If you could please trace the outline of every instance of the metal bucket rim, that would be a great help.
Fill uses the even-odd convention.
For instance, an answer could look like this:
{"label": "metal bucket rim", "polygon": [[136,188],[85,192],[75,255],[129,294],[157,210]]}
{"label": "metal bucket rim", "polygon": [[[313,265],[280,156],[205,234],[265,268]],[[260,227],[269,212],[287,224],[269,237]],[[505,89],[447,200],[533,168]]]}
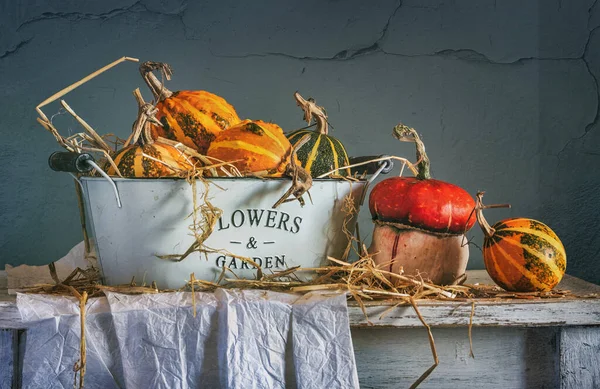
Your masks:
{"label": "metal bucket rim", "polygon": [[[246,177],[207,177],[203,180],[214,181],[257,181],[261,182],[270,181],[291,181],[293,178],[285,177],[272,177],[268,178]],[[141,182],[164,181],[186,181],[186,178],[172,177],[148,178],[131,178],[111,177],[112,180],[116,182]],[[356,179],[356,181],[339,178],[313,178],[313,182],[347,182],[355,184],[360,184],[367,183],[368,179]],[[93,181],[106,179],[101,177],[80,176],[79,180],[88,180]]]}

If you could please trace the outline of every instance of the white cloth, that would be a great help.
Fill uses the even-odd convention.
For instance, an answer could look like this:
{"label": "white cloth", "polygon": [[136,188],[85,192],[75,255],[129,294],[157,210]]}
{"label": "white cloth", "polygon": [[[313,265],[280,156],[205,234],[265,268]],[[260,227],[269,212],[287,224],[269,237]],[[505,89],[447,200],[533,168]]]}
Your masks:
{"label": "white cloth", "polygon": [[[214,293],[195,293],[196,313],[194,318],[191,292],[136,295],[108,293],[106,298],[90,299],[86,308],[87,370],[85,380],[85,388],[216,388],[229,389],[278,388],[316,389],[359,388],[347,310],[345,293],[315,292],[303,296],[259,290],[218,290]],[[74,379],[73,366],[79,357],[80,329],[77,300],[73,298],[42,295],[18,294],[17,304],[23,320],[29,324],[23,368],[23,388],[72,388]]]}

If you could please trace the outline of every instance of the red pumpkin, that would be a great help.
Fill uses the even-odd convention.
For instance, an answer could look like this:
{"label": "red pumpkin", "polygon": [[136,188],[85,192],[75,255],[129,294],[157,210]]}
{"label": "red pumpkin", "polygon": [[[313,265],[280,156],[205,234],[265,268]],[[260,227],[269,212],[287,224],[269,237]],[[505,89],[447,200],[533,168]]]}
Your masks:
{"label": "red pumpkin", "polygon": [[463,234],[473,226],[476,219],[473,213],[475,202],[469,193],[457,185],[431,178],[430,171],[430,163],[425,151],[425,147],[415,130],[406,126],[400,125],[394,129],[395,136],[401,140],[405,141],[414,139],[417,150],[418,171],[417,177],[394,177],[386,179],[377,184],[372,190],[369,201],[369,207],[372,217],[376,220],[392,222],[428,231],[451,234]]}
{"label": "red pumpkin", "polygon": [[418,173],[416,177],[394,177],[383,180],[374,187],[369,197],[369,208],[375,224],[372,243],[369,251],[377,264],[389,271],[414,275],[419,274],[435,283],[444,284],[450,283],[463,274],[466,269],[469,252],[464,235],[475,223],[475,216],[473,212],[475,205],[473,198],[463,189],[456,185],[431,178],[429,160],[425,152],[425,146],[415,130],[400,124],[394,128],[394,136],[403,141],[413,141],[416,145],[418,166]]}

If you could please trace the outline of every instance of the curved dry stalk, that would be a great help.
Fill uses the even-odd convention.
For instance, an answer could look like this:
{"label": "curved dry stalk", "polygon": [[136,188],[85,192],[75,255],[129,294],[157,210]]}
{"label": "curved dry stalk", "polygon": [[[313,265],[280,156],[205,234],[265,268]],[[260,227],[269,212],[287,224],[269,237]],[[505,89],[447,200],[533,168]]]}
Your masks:
{"label": "curved dry stalk", "polygon": [[[172,70],[169,64],[159,62],[147,61],[140,65],[139,70],[142,77],[151,91],[154,97],[156,103],[164,100],[172,96],[173,92],[167,89],[164,84],[164,80],[171,80]],[[161,72],[162,80],[161,82],[152,72],[157,70]]]}
{"label": "curved dry stalk", "polygon": [[59,101],[66,111],[74,117],[87,132],[99,147],[104,149],[108,152],[111,152],[112,150],[98,134],[88,123],[75,113],[73,109],[63,100]]}
{"label": "curved dry stalk", "polygon": [[317,125],[317,132],[321,134],[328,135],[328,126],[327,115],[324,108],[316,104],[314,99],[310,98],[307,100],[302,97],[298,92],[294,92],[294,97],[296,101],[298,106],[300,106],[304,113],[304,119],[309,125],[313,118]]}
{"label": "curved dry stalk", "polygon": [[469,319],[468,333],[470,348],[470,354],[471,358],[475,358],[473,350],[472,329],[473,323],[473,319],[475,312],[475,302],[473,299],[471,302],[471,311]]}
{"label": "curved dry stalk", "polygon": [[343,166],[329,171],[325,173],[318,176],[317,178],[324,178],[338,171],[343,169],[347,169],[368,164],[373,162],[377,162],[387,160],[397,160],[403,162],[403,167],[404,165],[408,166],[411,171],[415,176],[418,174],[418,170],[416,169],[415,165],[405,158],[394,156],[385,156],[387,157],[382,157],[354,164]]}
{"label": "curved dry stalk", "polygon": [[[86,356],[87,354],[86,349],[85,326],[86,319],[85,310],[86,305],[88,298],[88,294],[85,290],[80,296],[78,292],[76,292],[73,287],[73,290],[79,300],[80,316],[80,360],[75,363],[74,367],[74,371],[79,373],[79,387],[80,389],[84,388],[84,381],[86,369]],[[76,376],[75,381],[76,383]]]}
{"label": "curved dry stalk", "polygon": [[193,317],[195,318],[197,314],[196,305],[196,301],[194,288],[195,280],[195,274],[193,271],[190,275],[190,280],[191,292],[193,311]]}
{"label": "curved dry stalk", "polygon": [[[208,170],[213,177],[218,177],[217,168],[229,177],[241,177],[243,176],[233,164],[238,161],[225,162],[216,158],[207,156],[199,153],[195,150],[179,142],[162,137],[158,137],[156,141],[173,146],[181,152],[192,157],[197,158],[206,166],[196,167],[197,170]],[[226,169],[225,166],[229,167],[233,172],[233,174]],[[215,165],[211,160],[219,162]]]}
{"label": "curved dry stalk", "polygon": [[[41,108],[58,99],[107,70],[117,65],[122,62],[127,61],[138,62],[138,59],[129,57],[123,57],[103,67],[56,93],[37,105],[35,109],[39,115],[37,121],[54,136],[60,146],[71,152],[80,152],[83,150],[90,150],[93,148],[85,148],[75,139],[68,139],[62,136],[57,129],[43,112]],[[64,100],[60,102],[64,108],[81,124],[91,137],[91,139],[87,137],[82,137],[100,150],[93,150],[102,152],[120,177],[122,176],[118,169],[115,167],[114,162],[108,153],[113,151],[91,126],[90,126],[72,110]]]}
{"label": "curved dry stalk", "polygon": [[42,120],[46,122],[50,122],[50,121],[41,109],[43,107],[63,96],[102,73],[119,64],[125,61],[139,62],[139,59],[134,58],[130,57],[121,57],[121,58],[99,69],[80,80],[72,84],[51,96],[36,106],[36,110],[41,117]]}
{"label": "curved dry stalk", "polygon": [[47,122],[40,118],[37,118],[38,123],[39,123],[48,131],[54,136],[59,145],[71,152],[77,152],[77,146],[73,145],[60,135],[58,131],[49,121]]}
{"label": "curved dry stalk", "polygon": [[209,160],[217,161],[218,163],[219,164],[225,166],[230,165],[227,167],[229,167],[234,174],[234,175],[238,177],[242,177],[244,176],[239,170],[233,163],[242,161],[243,160],[238,160],[227,162],[214,157],[205,155],[204,157],[205,157]]}
{"label": "curved dry stalk", "polygon": [[[393,277],[410,284],[434,291],[439,294],[445,297],[452,299],[456,297],[456,294],[448,292],[437,287],[422,280],[418,281],[406,276],[391,272],[380,269],[376,269],[379,273],[384,274],[388,276]],[[328,256],[327,259],[335,263],[339,264],[343,266],[352,266],[354,265],[347,262],[341,261],[335,258]],[[369,271],[365,269],[364,271]],[[357,262],[353,263],[356,264]]]}
{"label": "curved dry stalk", "polygon": [[410,387],[410,389],[413,389],[418,387],[431,373],[439,364],[439,361],[436,348],[435,343],[430,326],[426,323],[419,310],[415,302],[414,298],[410,295],[409,300],[418,317],[421,322],[425,327],[427,329],[430,346],[432,353],[434,361],[433,365],[422,374]]}
{"label": "curved dry stalk", "polygon": [[154,157],[145,153],[142,153],[142,156],[155,162],[162,164],[172,170],[178,172],[183,172],[184,170],[179,167],[173,166],[169,164],[168,163]]}
{"label": "curved dry stalk", "polygon": [[[304,193],[307,193],[310,200],[312,201],[309,190],[312,186],[312,177],[309,172],[304,169],[303,167],[296,164],[296,151],[300,149],[305,144],[310,140],[310,135],[308,134],[303,136],[293,148],[290,148],[290,162],[286,168],[285,175],[292,177],[292,185],[271,208],[276,208],[286,202],[298,200],[302,207],[305,205],[303,197]],[[287,158],[287,154],[284,158]]]}
{"label": "curved dry stalk", "polygon": [[[216,224],[221,216],[223,211],[219,208],[214,206],[208,198],[209,188],[209,182],[199,178],[206,188],[203,195],[203,204],[198,206],[197,201],[196,178],[194,177],[190,180],[193,196],[193,201],[192,224],[190,228],[195,239],[183,255],[176,254],[162,255],[156,257],[163,259],[170,260],[176,262],[182,261],[195,251],[205,255],[217,253],[239,259],[253,266],[257,269],[257,279],[261,280],[263,276],[262,267],[250,258],[235,254],[223,249],[215,249],[205,245],[205,241],[209,238],[213,231]],[[200,213],[202,220],[198,220],[198,213]]]}
{"label": "curved dry stalk", "polygon": [[216,168],[212,167],[205,167],[211,164],[209,160],[203,155],[199,153],[195,150],[187,146],[180,142],[171,140],[163,137],[158,136],[157,141],[163,143],[168,144],[174,147],[183,155],[187,155],[192,156],[200,160],[204,164],[203,168],[208,169],[212,176],[217,176]]}

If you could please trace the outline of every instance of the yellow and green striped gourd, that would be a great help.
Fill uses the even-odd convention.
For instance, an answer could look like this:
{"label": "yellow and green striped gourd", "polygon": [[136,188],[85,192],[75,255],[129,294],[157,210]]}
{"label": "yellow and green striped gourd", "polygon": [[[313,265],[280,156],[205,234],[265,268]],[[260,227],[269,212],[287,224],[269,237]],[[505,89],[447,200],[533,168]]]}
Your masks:
{"label": "yellow and green striped gourd", "polygon": [[[301,163],[302,167],[310,173],[312,177],[316,177],[340,168],[349,165],[347,153],[342,143],[336,138],[329,135],[328,130],[327,116],[322,108],[316,105],[312,99],[305,100],[297,91],[294,96],[299,106],[304,110],[305,115],[305,119],[309,124],[314,118],[318,126],[316,130],[304,129],[297,130],[287,135],[290,142],[295,147],[305,135],[309,134],[309,140],[302,146],[297,149],[296,152],[298,159]],[[350,175],[350,169],[344,168],[334,172],[333,175],[346,176]]]}
{"label": "yellow and green striped gourd", "polygon": [[477,195],[478,200],[476,216],[479,223],[484,233],[483,256],[486,269],[491,278],[501,287],[509,291],[526,292],[549,291],[559,283],[565,273],[567,260],[564,246],[554,231],[542,222],[527,218],[512,218],[503,220],[491,226],[483,216],[482,192]]}

